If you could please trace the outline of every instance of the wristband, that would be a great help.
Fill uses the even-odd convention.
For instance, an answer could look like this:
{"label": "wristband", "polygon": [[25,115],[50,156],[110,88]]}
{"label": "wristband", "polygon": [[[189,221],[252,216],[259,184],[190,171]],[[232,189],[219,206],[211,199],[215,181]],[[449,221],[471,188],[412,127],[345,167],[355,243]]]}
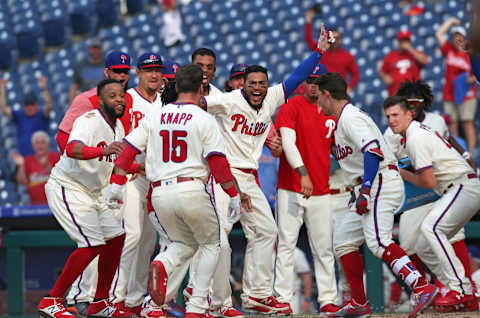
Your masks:
{"label": "wristband", "polygon": [[104,148],[100,147],[94,147],[84,146],[82,149],[82,158],[86,160],[96,158],[102,156],[104,151]]}
{"label": "wristband", "polygon": [[323,55],[323,50],[317,47],[315,50],[316,51],[320,54]]}
{"label": "wristband", "polygon": [[133,163],[132,166],[131,166],[129,171],[126,172],[130,173],[137,173],[139,172],[139,168],[140,164],[138,163]]}
{"label": "wristband", "polygon": [[238,193],[235,186],[233,184],[230,188],[226,189],[224,189],[224,190],[231,198],[237,196],[238,194]]}
{"label": "wristband", "polygon": [[462,157],[466,160],[468,160],[472,158],[471,155],[471,153],[467,151],[465,151],[462,155]]}
{"label": "wristband", "polygon": [[127,177],[123,175],[113,174],[112,174],[110,178],[110,183],[112,184],[114,183],[120,185],[124,185],[127,181]]}

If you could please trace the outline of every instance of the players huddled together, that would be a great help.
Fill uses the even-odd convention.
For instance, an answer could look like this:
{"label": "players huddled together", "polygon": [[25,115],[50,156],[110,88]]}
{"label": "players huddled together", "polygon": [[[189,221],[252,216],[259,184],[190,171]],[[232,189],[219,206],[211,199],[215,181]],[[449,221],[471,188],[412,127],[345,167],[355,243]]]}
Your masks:
{"label": "players huddled together", "polygon": [[[247,313],[271,315],[291,315],[294,295],[294,252],[301,226],[305,223],[313,256],[320,313],[330,317],[369,317],[372,311],[365,293],[363,260],[359,248],[364,242],[375,257],[381,258],[410,290],[411,310],[409,317],[415,317],[431,305],[438,312],[478,311],[477,290],[472,279],[463,227],[480,208],[480,183],[473,162],[450,135],[442,117],[428,111],[434,99],[427,84],[416,80],[403,83],[395,95],[385,99],[384,110],[389,127],[383,135],[368,114],[350,102],[349,88],[344,78],[322,65],[322,56],[336,40],[323,26],[316,48],[282,83],[270,86],[267,69],[259,65],[235,64],[223,92],[211,84],[215,71],[216,57],[212,49],[200,48],[193,52],[190,64],[182,66],[153,52],[145,52],[136,61],[137,87],[127,89],[131,62],[128,53],[113,51],[105,58],[105,78],[94,88],[75,97],[59,127],[57,141],[63,155],[54,168],[45,189],[50,209],[65,231],[79,245],[68,259],[52,290],[38,304],[41,317],[164,317],[166,307],[176,296],[188,270],[189,282],[183,293],[186,299],[185,318],[224,317],[242,318]],[[231,253],[228,236],[237,220],[241,223],[247,242],[246,246],[240,311],[234,307],[230,283]],[[276,211],[274,216],[260,186],[257,169],[264,144],[280,160]],[[415,207],[401,214],[399,245],[392,238],[394,216],[401,208],[405,197],[404,182],[434,191],[439,198],[433,202]],[[335,263],[339,266],[344,298],[338,299]],[[151,262],[158,236],[160,251]],[[305,93],[293,97],[294,92],[302,84]],[[435,285],[424,269],[425,265],[436,278]],[[338,162],[339,168],[331,172],[331,161]],[[399,169],[398,161],[410,161]],[[276,123],[271,119],[278,108]]]}

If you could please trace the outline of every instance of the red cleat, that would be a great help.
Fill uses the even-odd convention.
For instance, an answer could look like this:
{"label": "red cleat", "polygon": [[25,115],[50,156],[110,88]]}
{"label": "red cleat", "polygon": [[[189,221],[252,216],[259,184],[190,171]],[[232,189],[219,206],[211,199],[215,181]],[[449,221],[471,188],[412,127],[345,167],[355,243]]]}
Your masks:
{"label": "red cleat", "polygon": [[226,306],[219,308],[210,310],[209,314],[213,317],[228,318],[243,318],[244,314],[240,311],[230,306]]}
{"label": "red cleat", "polygon": [[140,316],[140,314],[142,307],[141,305],[134,307],[130,307],[125,305],[124,301],[121,302],[113,304],[115,308],[119,309],[118,310],[131,313],[133,315]]}
{"label": "red cleat", "polygon": [[276,314],[274,313],[280,314],[289,310],[290,306],[286,303],[282,303],[278,301],[275,297],[271,296],[266,298],[261,299],[250,296],[249,295],[247,301],[243,303],[243,307],[245,311],[250,312],[256,313],[271,314]]}
{"label": "red cleat", "polygon": [[354,299],[351,299],[348,303],[341,308],[333,317],[350,317],[365,318],[370,317],[371,311],[371,309],[368,303],[368,301],[364,304],[360,304],[356,303]]}
{"label": "red cleat", "polygon": [[63,298],[49,297],[43,297],[37,307],[40,317],[61,318],[76,318],[76,316],[71,313],[67,311],[63,304]]}
{"label": "red cleat", "polygon": [[153,261],[150,266],[150,273],[149,288],[151,297],[157,305],[163,305],[165,302],[166,293],[168,278],[166,271],[162,262],[158,261]]}
{"label": "red cleat", "polygon": [[143,308],[138,316],[140,317],[147,318],[153,318],[166,317],[166,315],[162,309],[161,307],[153,306],[147,305],[149,306],[147,306]]}
{"label": "red cleat", "polygon": [[416,287],[413,291],[411,296],[414,303],[414,309],[410,313],[408,317],[410,318],[414,317],[421,312],[429,307],[439,292],[439,288],[436,286],[431,284],[427,284],[420,287]]}
{"label": "red cleat", "polygon": [[342,308],[336,305],[332,304],[326,304],[320,308],[320,314],[326,315],[328,317],[337,317],[337,315],[341,310]]}
{"label": "red cleat", "polygon": [[478,304],[477,300],[473,294],[464,295],[456,291],[450,290],[443,296],[441,295],[436,298],[434,302],[434,309],[438,312],[454,312],[463,311],[467,312],[474,311],[478,311]]}
{"label": "red cleat", "polygon": [[107,299],[102,300],[90,303],[88,310],[88,317],[128,317],[132,318],[135,317],[135,314],[121,310],[114,305]]}
{"label": "red cleat", "polygon": [[201,313],[186,312],[185,314],[185,318],[211,318],[211,316],[207,313],[199,314]]}

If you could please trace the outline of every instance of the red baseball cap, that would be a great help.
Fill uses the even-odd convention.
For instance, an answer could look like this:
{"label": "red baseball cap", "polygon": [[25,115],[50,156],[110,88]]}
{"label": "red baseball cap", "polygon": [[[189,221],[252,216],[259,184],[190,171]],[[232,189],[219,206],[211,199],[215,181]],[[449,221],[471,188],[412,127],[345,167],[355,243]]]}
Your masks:
{"label": "red baseball cap", "polygon": [[411,40],[411,32],[408,30],[400,30],[397,34],[397,40]]}

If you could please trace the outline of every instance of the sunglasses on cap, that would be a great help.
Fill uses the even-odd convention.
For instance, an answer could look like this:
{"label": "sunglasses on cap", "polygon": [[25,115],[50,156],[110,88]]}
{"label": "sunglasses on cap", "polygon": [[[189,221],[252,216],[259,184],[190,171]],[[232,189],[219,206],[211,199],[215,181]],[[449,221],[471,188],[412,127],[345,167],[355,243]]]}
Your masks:
{"label": "sunglasses on cap", "polygon": [[408,98],[407,101],[413,106],[415,106],[419,104],[424,102],[424,99],[420,98]]}
{"label": "sunglasses on cap", "polygon": [[127,69],[126,68],[122,69],[109,69],[116,74],[129,74],[130,70],[131,69]]}
{"label": "sunglasses on cap", "polygon": [[147,59],[143,61],[137,66],[140,68],[145,67],[143,66],[154,65],[162,65],[162,61],[159,59]]}
{"label": "sunglasses on cap", "polygon": [[316,79],[318,78],[316,77],[310,77],[306,79],[306,83],[309,84],[314,84]]}

